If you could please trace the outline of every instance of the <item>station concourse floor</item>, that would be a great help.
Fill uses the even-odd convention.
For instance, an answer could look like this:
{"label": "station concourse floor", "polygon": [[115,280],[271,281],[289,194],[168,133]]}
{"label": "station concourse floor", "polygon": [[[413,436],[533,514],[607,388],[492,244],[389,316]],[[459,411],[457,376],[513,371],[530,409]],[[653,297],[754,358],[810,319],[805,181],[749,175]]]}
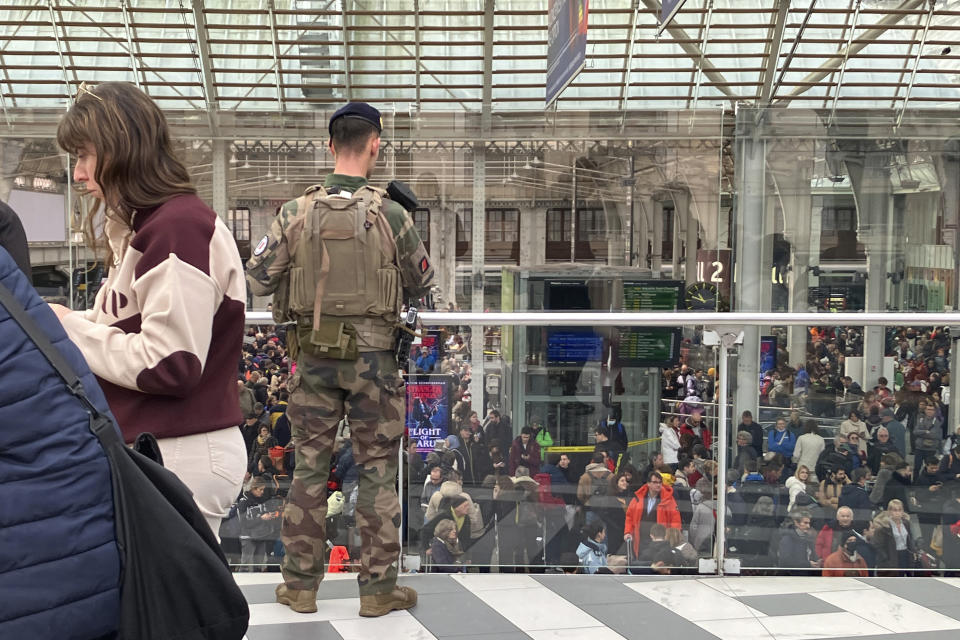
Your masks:
{"label": "station concourse floor", "polygon": [[318,613],[302,615],[274,602],[274,589],[281,579],[278,573],[235,574],[250,605],[251,619],[247,640],[517,640],[521,639],[648,640],[811,640],[819,638],[887,638],[953,640],[960,638],[960,578],[889,577],[885,578],[638,576],[610,576],[498,574],[417,574],[401,576],[400,582],[419,590],[418,606],[379,618],[360,618],[355,574],[329,574],[318,590]]}

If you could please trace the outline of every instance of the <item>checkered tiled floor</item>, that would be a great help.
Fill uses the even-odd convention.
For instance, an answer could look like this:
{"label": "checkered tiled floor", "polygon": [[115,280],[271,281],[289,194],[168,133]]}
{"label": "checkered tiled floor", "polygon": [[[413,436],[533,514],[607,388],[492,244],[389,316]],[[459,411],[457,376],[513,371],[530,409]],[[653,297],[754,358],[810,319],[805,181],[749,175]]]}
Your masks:
{"label": "checkered tiled floor", "polygon": [[319,609],[316,614],[298,614],[274,602],[274,589],[280,574],[237,574],[237,578],[252,608],[248,640],[445,640],[583,639],[592,640],[675,638],[686,640],[812,640],[819,638],[889,638],[960,639],[960,579],[932,578],[876,578],[706,577],[580,576],[488,574],[410,575],[400,581],[419,590],[419,602],[415,608],[376,619],[358,618],[359,600],[354,576],[329,576],[318,591]]}

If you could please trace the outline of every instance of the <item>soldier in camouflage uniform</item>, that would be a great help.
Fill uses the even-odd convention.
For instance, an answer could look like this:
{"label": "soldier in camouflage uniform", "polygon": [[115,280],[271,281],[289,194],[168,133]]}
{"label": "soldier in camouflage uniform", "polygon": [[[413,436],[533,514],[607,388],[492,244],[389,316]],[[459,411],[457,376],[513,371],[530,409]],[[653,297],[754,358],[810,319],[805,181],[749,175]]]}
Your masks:
{"label": "soldier in camouflage uniform", "polygon": [[[327,508],[327,482],[338,423],[348,417],[355,459],[360,469],[356,518],[362,540],[361,569],[358,577],[362,616],[376,616],[415,605],[416,591],[396,585],[400,545],[398,533],[401,511],[396,490],[398,451],[404,429],[404,391],[391,343],[396,337],[399,303],[391,314],[393,325],[379,322],[380,334],[363,333],[369,318],[351,318],[349,322],[333,325],[341,330],[318,351],[311,337],[323,332],[328,316],[321,310],[315,319],[311,300],[290,318],[298,323],[287,332],[297,364],[287,411],[295,443],[296,463],[289,501],[283,516],[282,539],[286,553],[282,565],[284,584],[277,588],[277,601],[301,613],[316,612],[316,590],[324,575],[325,523]],[[296,302],[286,299],[289,274],[301,259],[311,203],[322,192],[329,201],[371,191],[366,185],[378,157],[382,125],[379,112],[364,103],[351,103],[336,112],[330,122],[330,147],[335,159],[334,173],[327,176],[323,188],[282,205],[269,233],[260,241],[246,268],[252,293],[263,296],[274,293],[274,317],[282,307],[295,308]],[[395,259],[403,300],[421,297],[428,292],[434,273],[410,215],[397,203],[373,194],[370,209],[379,208],[382,216],[379,220],[368,212],[364,229],[382,223],[383,235],[392,236],[382,246],[395,245]],[[328,264],[329,284],[352,277],[351,266]]]}

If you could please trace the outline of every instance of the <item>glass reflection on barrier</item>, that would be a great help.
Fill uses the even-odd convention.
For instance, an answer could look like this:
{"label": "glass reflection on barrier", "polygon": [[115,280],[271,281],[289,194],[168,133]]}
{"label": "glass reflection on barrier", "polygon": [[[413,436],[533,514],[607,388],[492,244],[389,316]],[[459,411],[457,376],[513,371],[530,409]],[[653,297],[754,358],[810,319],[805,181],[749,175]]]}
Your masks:
{"label": "glass reflection on barrier", "polygon": [[[798,388],[796,377],[788,374],[789,406],[761,406],[760,412],[770,420],[756,422],[748,412],[741,414],[727,455],[730,462],[725,481],[725,556],[739,561],[741,571],[774,570],[790,574],[836,576],[894,575],[935,571],[956,571],[960,564],[960,428],[951,431],[946,422],[948,407],[942,399],[950,390],[938,382],[940,375],[923,375],[910,363],[898,368],[892,384],[882,377],[866,390],[839,377],[829,389],[821,389],[815,405],[810,390]],[[948,351],[949,333],[943,327],[897,328],[887,328],[887,352],[894,351],[906,332],[915,335],[918,352]],[[826,341],[839,334],[841,328],[826,331]]]}
{"label": "glass reflection on barrier", "polygon": [[[700,554],[688,538],[694,510],[704,497],[692,487],[707,470],[713,476],[710,431],[716,429],[717,411],[713,401],[716,354],[712,347],[701,346],[692,328],[682,350],[684,359],[695,366],[664,370],[656,366],[631,366],[613,357],[619,339],[629,328],[597,327],[586,333],[563,327],[501,327],[496,330],[509,346],[483,364],[485,375],[497,374],[498,386],[486,386],[484,404],[474,403],[467,380],[476,372],[460,354],[439,353],[430,372],[412,374],[407,385],[407,434],[404,476],[404,568],[429,572],[467,571],[676,572],[696,570]],[[438,344],[468,344],[471,338],[458,327],[443,327]],[[714,524],[703,521],[697,541],[709,556]],[[660,515],[643,516],[647,496],[663,506],[665,526],[656,526]],[[677,399],[675,380],[689,372],[691,393]],[[662,430],[676,435],[665,452],[661,444]],[[477,405],[492,407],[483,415],[474,410]],[[421,354],[428,362],[430,345]]]}
{"label": "glass reflection on barrier", "polygon": [[[621,367],[609,353],[626,328],[595,327],[606,362],[559,361],[546,364],[543,372],[571,386],[560,394],[532,396],[526,378],[530,362],[546,359],[551,341],[529,340],[521,353],[515,346],[531,336],[531,327],[478,327],[485,339],[496,331],[507,346],[484,360],[484,376],[498,375],[498,384],[484,385],[486,414],[478,415],[471,395],[470,333],[466,327],[431,327],[415,349],[414,371],[408,378],[401,492],[403,511],[403,571],[680,573],[708,571],[719,557],[716,515],[723,513],[722,555],[729,570],[748,574],[875,575],[960,571],[960,432],[948,429],[950,332],[944,327],[885,327],[887,359],[907,340],[913,355],[875,384],[826,373],[831,384],[809,383],[788,357],[777,357],[778,392],[761,394],[757,411],[728,406],[727,448],[720,448],[716,348],[702,345],[700,327],[683,328],[678,361],[661,367]],[[276,514],[282,510],[292,471],[290,443],[250,440],[254,473],[219,532],[230,562],[240,571],[275,571],[283,553]],[[331,570],[354,570],[361,546],[352,510],[357,498],[340,442],[328,491],[327,536]],[[841,351],[852,359],[861,347],[862,327],[826,327],[807,332],[809,349],[847,337]],[[265,419],[276,439],[284,429],[279,393],[260,416],[250,417],[241,428],[247,434]],[[769,329],[779,353],[789,343],[787,330]],[[730,398],[744,381],[731,379]]]}

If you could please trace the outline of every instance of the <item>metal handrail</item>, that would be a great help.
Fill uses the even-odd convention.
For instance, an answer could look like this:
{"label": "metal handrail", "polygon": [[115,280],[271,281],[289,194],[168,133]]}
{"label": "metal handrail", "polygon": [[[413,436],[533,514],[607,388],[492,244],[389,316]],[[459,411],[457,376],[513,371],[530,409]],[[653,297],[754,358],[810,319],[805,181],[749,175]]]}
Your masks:
{"label": "metal handrail", "polygon": [[447,312],[425,312],[420,315],[422,323],[429,326],[452,325],[563,326],[686,326],[705,325],[746,326],[750,325],[769,326],[823,326],[960,325],[960,313],[906,313],[898,312],[842,313],[823,313],[711,312],[707,313],[687,312],[506,312],[483,313]]}
{"label": "metal handrail", "polygon": [[[698,326],[702,325],[747,326],[843,326],[960,325],[960,312],[916,313],[893,312],[827,313],[710,312],[706,313],[690,312],[503,312],[484,313],[428,311],[420,314],[421,321],[428,326],[461,325],[552,326]],[[246,324],[274,324],[271,313],[267,311],[247,311]]]}

